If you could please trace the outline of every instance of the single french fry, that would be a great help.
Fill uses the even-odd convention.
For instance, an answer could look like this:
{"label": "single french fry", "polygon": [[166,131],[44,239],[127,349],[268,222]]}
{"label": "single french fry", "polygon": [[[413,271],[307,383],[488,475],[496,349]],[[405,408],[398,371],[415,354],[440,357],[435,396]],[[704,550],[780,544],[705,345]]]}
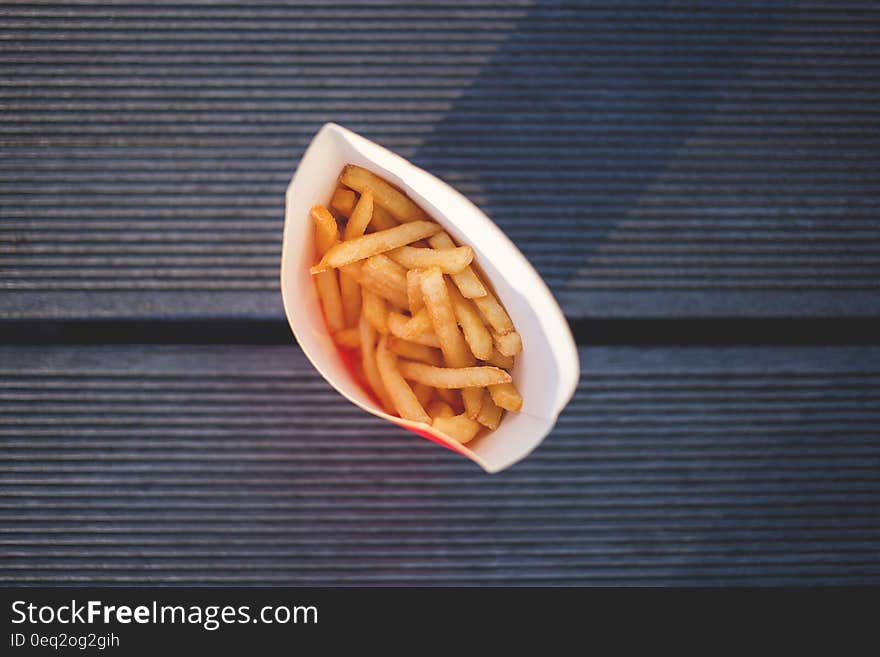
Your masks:
{"label": "single french fry", "polygon": [[[338,278],[335,272],[327,272],[316,277],[315,284],[328,328],[334,333],[345,327],[344,314]],[[339,234],[338,227],[335,219],[324,206],[317,205],[312,207],[310,214],[315,224],[315,246],[318,257],[322,255],[338,241]]]}
{"label": "single french fry", "polygon": [[486,366],[455,368],[443,368],[431,366],[423,363],[402,360],[397,364],[400,374],[406,379],[438,388],[456,388],[481,387],[511,382],[510,374],[496,367]]}
{"label": "single french fry", "polygon": [[492,353],[489,358],[485,359],[485,363],[504,369],[509,370],[513,368],[515,363],[514,357],[501,354],[497,349],[493,349]]}
{"label": "single french fry", "polygon": [[357,280],[349,273],[340,268],[339,273],[339,281],[345,326],[350,327],[354,327],[357,325],[361,310],[361,289]]}
{"label": "single french fry", "polygon": [[463,402],[464,411],[467,416],[472,419],[476,419],[481,411],[483,398],[484,388],[471,386],[461,389],[461,395]]}
{"label": "single french fry", "polygon": [[486,360],[491,357],[493,350],[493,338],[489,331],[484,324],[480,314],[472,300],[464,298],[454,284],[447,287],[456,319],[462,330],[466,341],[473,355],[480,360]]}
{"label": "single french fry", "polygon": [[[466,298],[475,298],[485,296],[489,292],[471,266],[468,266],[461,271],[452,275],[451,278],[462,294]],[[448,234],[444,232],[439,232],[428,239],[429,245],[435,249],[446,249],[455,248],[456,245]]]}
{"label": "single french fry", "polygon": [[376,355],[378,369],[383,383],[400,417],[409,420],[430,423],[432,419],[427,414],[413,391],[398,370],[397,357],[387,349],[386,336],[382,336],[379,342]]}
{"label": "single french fry", "polygon": [[318,294],[324,313],[326,324],[331,333],[335,333],[345,327],[345,323],[342,303],[339,285],[337,278],[337,272],[333,270],[329,270],[321,273],[315,277],[315,283]]}
{"label": "single french fry", "polygon": [[487,322],[493,329],[497,333],[503,335],[514,331],[514,326],[512,321],[507,313],[497,299],[490,291],[484,296],[474,299],[474,302]]}
{"label": "single french fry", "polygon": [[421,284],[421,270],[417,269],[411,269],[406,272],[406,278],[408,305],[411,314],[414,315],[425,306],[423,300],[420,286]]}
{"label": "single french fry", "polygon": [[409,338],[433,331],[433,325],[429,314],[426,308],[422,308],[409,319],[404,330],[404,338],[409,339]]}
{"label": "single french fry", "polygon": [[310,214],[315,223],[315,240],[316,254],[320,258],[339,241],[339,231],[337,221],[327,209],[327,208],[321,205],[316,205],[311,208]]}
{"label": "single french fry", "polygon": [[368,234],[349,240],[337,243],[327,250],[319,263],[310,269],[311,274],[315,274],[330,268],[335,268],[382,253],[434,234],[441,229],[438,224],[428,221],[414,221],[396,227]]}
{"label": "single french fry", "polygon": [[511,331],[506,334],[499,334],[493,331],[492,335],[495,347],[501,355],[510,357],[515,356],[522,351],[522,342],[520,334],[515,331]]}
{"label": "single french fry", "polygon": [[373,210],[373,194],[371,188],[365,188],[351,214],[345,228],[343,240],[350,240],[363,235],[367,226],[372,218]]}
{"label": "single french fry", "polygon": [[487,389],[484,393],[480,411],[476,418],[477,421],[491,430],[496,429],[499,425],[502,417],[503,409],[495,403],[492,398],[490,390]]}
{"label": "single french fry", "polygon": [[489,385],[488,388],[494,403],[506,410],[517,412],[522,408],[523,400],[521,396],[511,381],[506,383]]}
{"label": "single french fry", "polygon": [[393,335],[389,335],[387,343],[388,349],[398,355],[410,360],[422,362],[439,367],[442,363],[441,352],[437,349],[403,339]]}
{"label": "single french fry", "polygon": [[340,215],[346,218],[350,216],[356,204],[357,200],[356,194],[352,190],[341,187],[336,188],[330,202],[330,208],[335,211]]}
{"label": "single french fry", "polygon": [[430,386],[418,383],[417,383],[412,386],[413,391],[423,408],[426,407],[433,398],[434,396],[434,389]]}
{"label": "single french fry", "polygon": [[338,345],[348,349],[354,349],[359,348],[361,343],[360,338],[360,333],[358,328],[346,328],[336,332],[334,335],[334,340]]}
{"label": "single french fry", "polygon": [[475,360],[457,324],[446,284],[442,273],[437,267],[423,271],[421,286],[424,302],[448,366],[455,368],[469,367],[475,365]]}
{"label": "single french fry", "polygon": [[430,402],[426,408],[427,413],[434,420],[438,418],[447,418],[455,416],[456,414],[452,407],[444,401],[436,400]]}
{"label": "single french fry", "polygon": [[424,269],[432,267],[437,267],[447,274],[454,274],[460,272],[471,263],[474,255],[472,248],[468,246],[464,246],[447,249],[418,248],[409,246],[405,246],[387,252],[388,257],[408,269]]}
{"label": "single french fry", "polygon": [[421,345],[440,348],[440,343],[436,335],[433,331],[423,333],[406,338],[406,328],[410,318],[395,312],[391,312],[387,317],[387,324],[389,332],[395,336]]}
{"label": "single french fry", "polygon": [[[403,309],[408,306],[405,277],[404,275],[397,276],[379,266],[370,266],[374,262],[371,257],[363,266],[360,273],[360,284],[386,299],[398,308]],[[389,260],[387,262],[397,267],[396,263]]]}
{"label": "single french fry", "polygon": [[365,188],[369,187],[374,191],[376,204],[385,209],[398,220],[404,222],[410,222],[418,220],[424,220],[428,218],[425,212],[402,192],[380,177],[364,168],[354,165],[346,165],[339,179],[344,185],[362,193]]}
{"label": "single french fry", "polygon": [[377,332],[386,335],[389,331],[388,321],[389,311],[385,300],[370,290],[365,287],[362,290],[362,313]]}
{"label": "single french fry", "polygon": [[361,361],[364,377],[385,410],[389,412],[395,411],[395,407],[382,381],[378,368],[375,348],[376,332],[366,315],[362,314],[358,326],[361,349]]}
{"label": "single french fry", "polygon": [[465,415],[458,415],[451,417],[437,417],[432,422],[432,426],[437,430],[449,437],[463,444],[467,443],[473,439],[477,434],[482,426],[479,423]]}

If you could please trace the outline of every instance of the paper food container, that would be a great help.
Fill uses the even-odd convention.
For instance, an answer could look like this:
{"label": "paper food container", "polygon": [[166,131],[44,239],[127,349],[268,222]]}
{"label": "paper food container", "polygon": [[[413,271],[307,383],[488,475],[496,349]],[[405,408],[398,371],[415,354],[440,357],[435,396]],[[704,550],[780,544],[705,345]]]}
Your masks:
{"label": "paper food container", "polygon": [[[488,472],[498,472],[524,458],[542,442],[573,395],[580,376],[577,350],[565,318],[547,286],[520,251],[483,212],[451,186],[381,146],[335,124],[326,124],[311,141],[287,189],[281,270],[281,286],[286,317],[300,347],[323,377],[348,400],[370,413],[434,441],[473,460]],[[434,431],[429,424],[405,420],[383,412],[352,374],[328,332],[309,268],[314,262],[314,227],[309,212],[314,203],[328,204],[345,164],[361,165],[401,188],[459,243],[473,247],[475,254],[474,264],[481,270],[507,310],[522,337],[523,349],[516,359],[512,377],[524,400],[521,413],[505,412],[500,427],[465,446]]]}

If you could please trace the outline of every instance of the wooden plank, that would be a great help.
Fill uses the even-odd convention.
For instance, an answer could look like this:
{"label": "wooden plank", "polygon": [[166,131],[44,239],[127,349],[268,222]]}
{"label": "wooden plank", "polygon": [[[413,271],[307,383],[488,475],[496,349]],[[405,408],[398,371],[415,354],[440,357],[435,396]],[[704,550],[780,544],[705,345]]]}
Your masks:
{"label": "wooden plank", "polygon": [[0,9],[0,100],[4,112],[0,136],[0,315],[24,318],[281,318],[277,280],[284,188],[308,140],[324,121],[335,120],[381,142],[447,179],[487,210],[548,280],[569,317],[729,317],[875,315],[880,311],[880,221],[877,217],[880,140],[875,109],[880,101],[880,15],[870,7],[787,8],[763,3],[714,3],[710,8],[673,9],[637,2],[607,7],[486,1],[440,7],[357,3],[336,7],[231,4],[213,7],[82,4],[72,13],[61,4],[9,5]]}
{"label": "wooden plank", "polygon": [[7,584],[285,584],[289,585],[572,584],[880,584],[880,403],[880,348],[582,348],[583,374],[580,389],[550,438],[527,460],[501,475],[489,476],[456,455],[364,414],[327,387],[295,347],[0,347],[0,582]]}

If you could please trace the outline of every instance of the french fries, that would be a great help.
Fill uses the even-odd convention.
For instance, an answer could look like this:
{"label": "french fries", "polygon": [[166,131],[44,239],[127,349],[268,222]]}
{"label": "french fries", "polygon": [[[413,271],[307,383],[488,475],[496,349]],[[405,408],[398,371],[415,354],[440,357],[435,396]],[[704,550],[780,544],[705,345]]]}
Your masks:
{"label": "french fries", "polygon": [[461,395],[461,391],[455,389],[439,388],[436,391],[439,397],[453,409],[458,409],[463,407],[463,403]]}
{"label": "french fries", "polygon": [[404,309],[408,307],[408,302],[405,269],[382,254],[378,254],[367,259],[360,270],[361,284],[383,297],[399,308]]}
{"label": "french fries", "polygon": [[[461,271],[452,275],[453,281],[459,289],[463,296],[467,298],[475,298],[485,296],[488,292],[472,268],[468,266]],[[454,248],[455,244],[449,235],[444,232],[440,232],[432,236],[428,241],[429,245],[435,249],[447,249]]]}
{"label": "french fries", "polygon": [[421,270],[415,269],[407,270],[406,277],[408,305],[411,314],[414,315],[424,307],[424,303],[421,291]]}
{"label": "french fries", "polygon": [[524,403],[509,374],[522,347],[522,339],[505,309],[475,267],[473,248],[458,244],[414,202],[394,186],[361,166],[345,166],[329,204],[334,214],[319,204],[310,211],[315,228],[316,263],[311,268],[329,332],[340,347],[361,352],[351,367],[386,411],[408,420],[429,424],[437,431],[463,444],[499,427],[505,411],[518,412]]}
{"label": "french fries", "polygon": [[[424,302],[442,352],[447,363],[456,368],[469,368],[475,364],[475,359],[457,325],[448,289],[441,271],[437,268],[422,271],[421,285]],[[466,415],[471,419],[476,418],[479,413],[482,400],[482,393],[477,383],[465,385],[461,393]]]}
{"label": "french fries", "polygon": [[495,429],[499,426],[502,414],[504,409],[497,405],[492,398],[491,391],[487,389],[484,394],[480,411],[476,418],[479,423],[491,430]]}
{"label": "french fries", "polygon": [[491,397],[495,404],[506,410],[517,412],[521,410],[523,400],[516,388],[509,382],[498,384],[488,386]]}
{"label": "french fries", "polygon": [[[372,275],[405,294],[407,294],[406,269],[383,254],[378,254],[367,259],[364,263],[361,270],[363,275]],[[403,305],[403,309],[408,307],[408,301]]]}
{"label": "french fries", "polygon": [[484,324],[477,309],[472,300],[464,298],[455,285],[447,286],[450,299],[456,319],[462,330],[473,355],[478,359],[485,360],[491,358],[493,351],[493,337]]}
{"label": "french fries", "polygon": [[388,252],[388,257],[408,269],[425,269],[433,267],[440,268],[445,274],[454,274],[460,272],[469,265],[473,258],[473,250],[467,246],[445,249],[419,248],[404,246]]}
{"label": "french fries", "polygon": [[[316,288],[325,316],[328,328],[334,333],[343,329],[345,325],[345,318],[337,272],[333,271],[320,272],[315,281]],[[314,206],[310,213],[315,223],[315,239],[316,251],[323,256],[338,240],[339,233],[336,221],[326,208]]]}
{"label": "french fries", "polygon": [[460,368],[473,366],[475,360],[458,328],[449,294],[441,271],[437,267],[423,272],[421,283],[423,298],[429,315],[446,361],[450,366]]}
{"label": "french fries", "polygon": [[427,414],[413,391],[398,370],[396,356],[387,349],[387,339],[384,335],[379,342],[376,354],[377,365],[382,382],[394,406],[401,418],[420,422],[431,423],[431,418]]}
{"label": "french fries", "polygon": [[449,418],[455,416],[456,414],[452,407],[447,402],[436,400],[429,403],[426,410],[433,421],[439,418]]}
{"label": "french fries", "polygon": [[420,333],[411,333],[407,331],[411,319],[397,312],[393,312],[388,315],[387,321],[389,333],[395,336],[428,347],[440,347],[440,343],[436,335],[433,331],[428,331]]}
{"label": "french fries", "polygon": [[511,383],[511,377],[506,371],[490,366],[467,367],[461,368],[441,368],[413,361],[399,361],[398,370],[404,378],[410,380],[437,388],[456,388],[483,387]]}
{"label": "french fries", "polygon": [[396,409],[383,383],[379,372],[375,347],[377,331],[363,314],[359,321],[359,333],[361,353],[361,364],[364,376],[373,392],[385,409],[390,412]]}
{"label": "french fries", "polygon": [[344,218],[348,218],[351,214],[357,202],[357,195],[351,190],[339,186],[334,192],[329,205],[331,210],[333,210]]}
{"label": "french fries", "polygon": [[433,427],[462,444],[466,444],[472,440],[480,430],[481,425],[477,422],[464,415],[458,415],[451,417],[445,417],[439,416],[433,419],[432,423]]}
{"label": "french fries", "polygon": [[311,273],[315,274],[328,269],[340,267],[408,244],[412,242],[434,234],[440,230],[439,224],[427,221],[413,221],[413,222],[373,233],[349,240],[337,243],[329,249],[319,263],[311,268]]}
{"label": "french fries", "polygon": [[319,257],[324,255],[328,250],[338,242],[339,238],[339,230],[335,219],[325,207],[318,205],[311,208],[310,214],[315,223],[315,246]]}
{"label": "french fries", "polygon": [[336,332],[333,337],[335,342],[340,346],[349,349],[355,349],[360,348],[360,336],[358,328],[346,328]]}
{"label": "french fries", "polygon": [[[354,191],[340,187],[334,193],[330,203],[331,208],[344,218],[349,218],[354,210],[357,200],[357,196]],[[384,230],[398,225],[398,222],[384,209],[374,204],[372,218],[368,227],[377,230]]]}
{"label": "french fries", "polygon": [[388,348],[394,353],[407,359],[421,362],[439,367],[442,363],[441,352],[437,349],[416,343],[391,335],[388,340]]}
{"label": "french fries", "polygon": [[493,349],[492,354],[486,360],[487,363],[503,369],[509,370],[513,368],[515,363],[514,357],[510,356],[506,356],[497,351],[497,349]]}
{"label": "french fries", "polygon": [[401,296],[401,291],[380,277],[369,274],[361,277],[360,282],[364,289],[368,289],[389,303],[395,308],[400,309],[405,307],[405,296]]}
{"label": "french fries", "polygon": [[395,187],[377,175],[361,167],[353,165],[346,165],[340,177],[340,182],[354,190],[363,193],[364,189],[369,188],[375,192],[375,202],[401,222],[409,222],[428,219],[426,213],[415,203]]}
{"label": "french fries", "polygon": [[377,231],[387,230],[400,224],[385,210],[385,209],[374,204],[373,215],[369,227]]}
{"label": "french fries", "polygon": [[346,225],[344,233],[344,240],[350,240],[364,234],[367,226],[372,219],[373,209],[373,194],[371,189],[365,188],[361,195],[350,216]]}
{"label": "french fries", "polygon": [[483,395],[482,388],[472,386],[461,389],[461,394],[465,412],[468,417],[472,419],[476,419],[481,411]]}
{"label": "french fries", "polygon": [[413,392],[423,408],[427,408],[428,404],[432,401],[434,394],[434,390],[432,387],[425,384],[416,383],[412,387]]}
{"label": "french fries", "polygon": [[364,286],[362,289],[362,314],[377,331],[382,334],[387,334],[389,331],[388,319],[389,313],[385,300]]}
{"label": "french fries", "polygon": [[520,334],[514,330],[506,334],[499,334],[493,332],[492,336],[495,347],[502,356],[513,357],[522,351],[522,343]]}
{"label": "french fries", "polygon": [[345,326],[345,322],[340,289],[336,271],[330,270],[319,273],[315,278],[316,287],[324,312],[328,327],[331,332],[335,333],[342,330]]}
{"label": "french fries", "polygon": [[474,302],[490,326],[500,335],[504,335],[514,330],[514,326],[509,316],[493,294],[487,291],[486,295],[474,299]]}
{"label": "french fries", "polygon": [[[347,327],[356,327],[360,315],[362,299],[360,285],[355,277],[340,268],[339,273],[339,282],[342,308],[343,310],[344,322]],[[320,276],[327,272],[323,272]]]}
{"label": "french fries", "polygon": [[404,337],[415,337],[433,331],[433,325],[428,311],[424,307],[412,315],[404,328]]}

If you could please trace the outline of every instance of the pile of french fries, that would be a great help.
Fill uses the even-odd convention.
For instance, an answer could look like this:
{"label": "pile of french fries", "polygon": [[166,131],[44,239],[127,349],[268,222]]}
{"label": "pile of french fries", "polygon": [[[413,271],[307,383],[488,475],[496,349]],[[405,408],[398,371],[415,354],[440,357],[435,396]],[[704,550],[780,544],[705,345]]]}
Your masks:
{"label": "pile of french fries", "polygon": [[385,411],[406,419],[431,424],[438,431],[464,444],[474,439],[484,427],[490,431],[498,428],[504,410],[519,412],[523,401],[510,376],[516,355],[522,350],[522,341],[505,309],[472,265],[475,252],[468,246],[457,246],[449,235],[404,193],[380,177],[361,167],[348,164],[342,172],[328,208],[318,204],[310,210],[314,222],[317,263],[311,268],[327,325],[340,348],[360,350],[359,373]]}

